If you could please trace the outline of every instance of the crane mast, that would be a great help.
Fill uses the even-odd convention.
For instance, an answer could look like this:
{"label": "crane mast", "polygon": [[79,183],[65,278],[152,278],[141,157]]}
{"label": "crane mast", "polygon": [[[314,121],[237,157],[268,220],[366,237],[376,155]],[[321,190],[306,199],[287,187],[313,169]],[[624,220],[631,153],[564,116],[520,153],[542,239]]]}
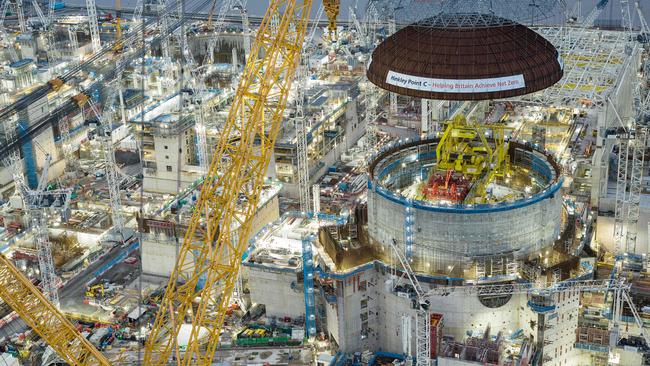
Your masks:
{"label": "crane mast", "polygon": [[215,24],[213,25],[210,23],[208,27],[212,33],[212,35],[208,42],[208,50],[204,64],[210,64],[214,63],[214,49],[215,49],[219,34],[222,30],[224,23],[225,18],[227,14],[234,5],[234,0],[225,0],[222,4],[217,15],[217,19]]}
{"label": "crane mast", "polygon": [[246,6],[247,0],[239,0],[239,7],[242,20],[243,41],[244,55],[247,58],[251,50],[250,27],[250,23]]}
{"label": "crane mast", "polygon": [[297,83],[296,94],[295,117],[294,117],[296,136],[296,144],[298,183],[300,210],[303,212],[311,212],[311,204],[309,192],[309,170],[307,144],[307,129],[304,108],[305,90],[307,86],[308,71],[304,58],[296,71],[297,76],[296,79]]}
{"label": "crane mast", "polygon": [[[619,253],[631,251],[636,251],[637,237],[637,227],[639,219],[643,176],[648,129],[644,122],[646,112],[650,106],[650,95],[644,86],[643,80],[638,80],[634,90],[633,97],[634,115],[629,125],[625,127],[625,131],[619,138],[615,209],[615,216],[614,237]],[[631,33],[632,21],[629,12],[629,5],[627,1],[622,1],[623,20],[625,29]],[[645,37],[649,30],[638,0],[634,2],[641,23],[640,37]]]}
{"label": "crane mast", "polygon": [[[57,285],[58,281],[56,275],[52,255],[46,216],[44,211],[50,206],[41,200],[42,199],[47,180],[47,165],[49,165],[50,157],[48,154],[46,161],[46,166],[43,170],[41,179],[37,190],[30,190],[24,179],[18,155],[17,153],[10,155],[9,162],[16,188],[16,192],[20,195],[23,201],[24,209],[30,216],[32,230],[36,249],[41,281],[41,287],[43,292],[53,305],[58,307],[59,303]],[[62,206],[67,206],[68,190],[47,191],[59,200]]]}
{"label": "crane mast", "polygon": [[[241,256],[246,247],[251,230],[252,218],[259,202],[265,176],[282,119],[294,74],[299,62],[312,4],[311,0],[272,0],[260,26],[227,119],[204,181],[196,208],[187,228],[177,262],[160,305],[152,331],[146,345],[144,362],[148,365],[164,365],[174,353],[180,365],[208,365],[212,361],[241,263]],[[189,341],[181,354],[176,339],[187,318],[185,326],[189,328]],[[280,20],[276,28],[271,27],[273,18]]]}
{"label": "crane mast", "polygon": [[98,110],[91,98],[87,99],[89,105],[99,122],[97,128],[98,136],[104,156],[106,180],[109,193],[109,197],[112,221],[115,231],[121,236],[121,240],[124,241],[124,229],[125,221],[121,211],[120,182],[119,169],[115,161],[113,143],[111,135],[112,129],[112,121],[114,114],[112,103],[115,98],[115,89],[113,89],[112,95],[107,98],[103,116]]}
{"label": "crane mast", "polygon": [[397,241],[393,238],[390,242],[393,255],[397,258],[415,292],[415,300],[414,307],[416,311],[416,345],[415,366],[427,366],[431,365],[430,356],[431,355],[429,303],[423,290],[415,274],[412,269],[408,260],[400,250],[397,245]]}
{"label": "crane mast", "polygon": [[647,22],[643,13],[642,9],[640,5],[640,1],[636,0],[635,3],[635,8],[637,12],[639,17],[640,23],[641,36],[644,37],[649,37],[650,35],[650,27]]}
{"label": "crane mast", "polygon": [[9,159],[16,184],[16,189],[23,198],[25,207],[29,212],[32,218],[35,239],[37,243],[39,264],[42,280],[43,293],[13,265],[13,262],[0,253],[0,298],[20,316],[23,321],[51,346],[64,361],[71,365],[80,366],[110,366],[108,360],[83,336],[76,329],[57,308],[58,304],[58,297],[56,291],[56,284],[49,240],[46,217],[43,211],[52,205],[52,199],[65,210],[67,206],[70,190],[44,190],[47,180],[47,167],[49,163],[49,155],[37,190],[33,191],[28,188],[18,166],[18,156],[15,152]]}
{"label": "crane mast", "polygon": [[16,8],[16,12],[18,17],[19,23],[20,32],[22,33],[26,33],[27,31],[27,27],[24,15],[24,10],[22,0],[15,0]]}
{"label": "crane mast", "polygon": [[98,21],[95,0],[86,0],[87,13],[88,17],[89,27],[91,38],[91,43],[94,54],[95,53],[99,52],[101,48]]}
{"label": "crane mast", "polygon": [[[308,56],[303,52],[301,62],[296,71],[296,96],[295,115],[294,119],[296,134],[296,147],[298,178],[298,183],[300,210],[303,212],[312,212],[312,203],[310,199],[308,146],[307,141],[307,121],[305,115],[305,109],[304,105],[307,86],[307,81],[309,76],[308,69]],[[312,46],[314,34],[324,10],[324,6],[320,6],[316,18],[315,24],[305,40],[305,48],[309,50]]]}
{"label": "crane mast", "polygon": [[[389,101],[390,113],[394,118],[398,112],[398,108],[397,93],[390,92],[389,97]],[[388,26],[388,36],[392,35],[396,33],[396,20],[394,14],[390,16]]]}

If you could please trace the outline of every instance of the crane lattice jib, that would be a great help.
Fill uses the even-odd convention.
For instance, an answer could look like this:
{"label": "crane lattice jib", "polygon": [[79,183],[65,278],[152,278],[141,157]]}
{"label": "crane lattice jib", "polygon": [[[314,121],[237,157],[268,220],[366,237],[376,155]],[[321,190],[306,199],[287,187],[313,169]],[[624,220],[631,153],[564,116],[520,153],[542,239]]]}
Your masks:
{"label": "crane lattice jib", "polygon": [[110,366],[108,360],[82,335],[75,328],[44,296],[4,255],[0,255],[0,297],[42,338],[51,346],[64,361],[71,365],[78,366],[86,365],[91,366]]}
{"label": "crane lattice jib", "polygon": [[[311,10],[311,0],[303,0],[299,6],[296,0],[272,0],[260,27],[226,122],[203,185],[200,196],[187,229],[177,262],[160,305],[155,322],[146,346],[144,365],[165,365],[172,354],[176,354],[180,365],[209,365],[213,357],[241,263],[241,258],[251,232],[251,220],[257,208],[266,172],[286,105],[291,83],[298,64]],[[176,338],[185,319],[190,328],[188,343],[181,355]],[[281,19],[276,29],[271,26],[272,18]]]}

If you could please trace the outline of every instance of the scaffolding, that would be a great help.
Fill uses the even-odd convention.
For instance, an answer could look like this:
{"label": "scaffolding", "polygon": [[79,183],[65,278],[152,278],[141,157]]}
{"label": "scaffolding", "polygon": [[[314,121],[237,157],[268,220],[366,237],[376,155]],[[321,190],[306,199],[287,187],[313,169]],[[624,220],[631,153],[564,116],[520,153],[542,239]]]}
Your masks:
{"label": "scaffolding", "polygon": [[588,29],[581,26],[573,27],[541,27],[536,30],[555,45],[558,50],[560,59],[564,67],[564,75],[561,81],[543,91],[523,97],[523,99],[538,103],[550,105],[570,104],[579,105],[604,105],[620,80],[627,62],[634,54],[629,48],[631,37],[630,32]]}
{"label": "scaffolding", "polygon": [[101,49],[98,20],[95,0],[86,0],[86,6],[88,15],[89,27],[91,38],[91,43],[94,54],[95,53],[99,52]]}

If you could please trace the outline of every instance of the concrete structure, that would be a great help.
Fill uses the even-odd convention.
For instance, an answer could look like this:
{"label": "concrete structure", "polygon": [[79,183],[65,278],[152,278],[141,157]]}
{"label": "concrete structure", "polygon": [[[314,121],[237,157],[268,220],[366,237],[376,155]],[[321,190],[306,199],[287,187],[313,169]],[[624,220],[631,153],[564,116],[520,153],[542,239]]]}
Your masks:
{"label": "concrete structure", "polygon": [[[158,217],[167,217],[167,220],[152,219],[145,219],[142,224],[144,232],[142,242],[142,270],[144,274],[165,277],[170,277],[176,263],[177,247],[178,243],[176,239],[176,235],[182,236],[184,232],[184,225],[178,226],[171,220],[170,213],[166,212]],[[278,192],[281,186],[272,186],[265,191],[253,219],[251,234],[251,238],[260,230],[269,223],[275,221],[279,216]]]}
{"label": "concrete structure", "polygon": [[[394,240],[402,247],[408,235],[413,243],[413,265],[416,270],[427,273],[453,273],[457,276],[468,278],[467,271],[474,262],[487,259],[500,258],[502,267],[494,270],[495,274],[514,274],[509,268],[516,266],[515,262],[552,245],[561,233],[561,196],[558,191],[562,185],[559,168],[552,157],[521,144],[510,143],[510,160],[513,166],[519,166],[534,174],[535,191],[520,197],[516,195],[506,201],[493,204],[473,205],[426,202],[411,198],[406,193],[414,182],[426,181],[429,168],[435,164],[435,154],[436,140],[423,140],[385,148],[371,164],[368,197],[368,230],[371,246],[380,258],[388,259],[390,255],[390,241]],[[405,221],[408,215],[412,216],[412,233],[405,232]],[[526,230],[510,230],[514,227]],[[481,277],[480,270],[476,276]]]}
{"label": "concrete structure", "polygon": [[[308,122],[307,148],[308,152],[310,181],[314,182],[326,172],[329,166],[333,165],[347,150],[355,144],[365,131],[364,126],[359,117],[359,106],[356,99],[360,92],[357,82],[346,82],[332,85],[312,85],[306,93],[308,103],[305,103],[306,118]],[[283,126],[275,148],[275,177],[284,184],[286,194],[291,197],[298,197],[297,175],[296,132],[295,126],[289,123]]]}
{"label": "concrete structure", "polygon": [[[531,359],[535,355],[545,365],[566,365],[579,363],[581,353],[573,348],[577,325],[580,294],[576,291],[546,296],[530,296],[523,294],[497,296],[451,293],[447,296],[431,298],[429,314],[442,320],[439,324],[432,348],[438,357],[439,365],[473,365],[477,363],[456,359],[443,352],[450,342],[463,342],[468,331],[501,334],[507,346],[500,346],[497,358],[504,360]],[[337,266],[330,250],[320,241],[316,246],[315,262],[317,266],[316,283],[317,325],[341,351],[351,353],[366,350],[380,350],[391,353],[413,355],[416,347],[416,313],[413,306],[414,296],[410,286],[400,274],[400,268],[394,268],[379,261],[372,261],[344,269]],[[299,238],[312,225],[301,218],[288,215],[268,228],[272,233],[257,239],[253,245],[262,247],[254,250],[245,262],[246,278],[252,302],[266,305],[267,315],[281,317],[293,310],[297,314],[304,314],[303,300],[297,284],[299,262],[286,261],[291,258],[298,259],[298,239],[285,235],[291,232]],[[460,280],[447,277],[418,275],[423,291],[447,285]],[[582,272],[580,279],[589,278],[591,272]],[[517,350],[505,354],[505,348]]]}

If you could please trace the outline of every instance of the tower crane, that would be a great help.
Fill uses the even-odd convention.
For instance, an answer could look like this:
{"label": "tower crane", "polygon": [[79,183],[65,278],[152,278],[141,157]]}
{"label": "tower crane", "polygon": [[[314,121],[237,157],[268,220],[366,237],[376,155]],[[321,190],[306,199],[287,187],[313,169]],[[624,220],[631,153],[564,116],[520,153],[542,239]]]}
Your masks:
{"label": "tower crane", "polygon": [[296,71],[296,95],[295,114],[294,119],[296,135],[296,146],[298,183],[300,210],[303,212],[311,212],[311,204],[309,192],[309,170],[307,144],[307,122],[305,116],[304,106],[305,90],[307,86],[308,70],[304,57]]}
{"label": "tower crane", "polygon": [[32,7],[36,13],[39,20],[42,28],[44,32],[46,39],[44,43],[46,52],[48,56],[51,60],[53,56],[52,50],[53,38],[53,13],[54,1],[51,0],[47,16],[47,18],[41,9],[39,5],[37,0],[32,0]]}
{"label": "tower crane", "polygon": [[35,190],[31,190],[24,179],[18,154],[16,153],[10,156],[8,160],[17,192],[23,200],[23,207],[30,217],[40,272],[42,290],[48,299],[57,308],[59,304],[58,293],[58,280],[56,276],[49,237],[46,212],[53,208],[59,210],[65,215],[67,214],[70,194],[70,189],[46,190],[48,178],[48,170],[51,158],[48,153],[38,186]]}
{"label": "tower crane", "polygon": [[[312,0],[271,0],[260,26],[228,116],[203,184],[196,208],[187,228],[174,270],[171,276],[146,345],[144,361],[146,365],[165,365],[173,354],[181,365],[208,365],[212,361],[241,263],[241,256],[246,247],[251,230],[251,222],[258,205],[266,172],[285,109],[292,80],[300,58],[312,4]],[[189,331],[188,343],[183,352],[179,350],[176,338],[183,326]],[[338,1],[323,2],[329,15],[328,5],[338,8]],[[271,25],[273,17],[280,20],[275,28]]]}
{"label": "tower crane", "polygon": [[[205,123],[205,116],[206,112],[204,104],[204,100],[206,93],[206,89],[207,68],[196,68],[193,77],[195,82],[194,93],[194,99],[197,109],[195,114],[198,145],[198,150],[199,164],[204,172],[207,172],[209,164],[209,154],[207,144],[207,127]],[[238,8],[242,17],[242,23],[244,27],[244,49],[247,56],[250,52],[249,24],[245,0],[226,0],[222,4],[217,15],[217,18],[212,30],[213,33],[208,42],[208,50],[203,65],[214,63],[214,50],[219,36],[225,24],[225,18],[229,10]]]}
{"label": "tower crane", "polygon": [[644,15],[640,5],[640,1],[636,0],[635,3],[635,7],[637,11],[639,17],[640,23],[640,35],[646,42],[650,40],[650,27],[647,22]]}
{"label": "tower crane", "polygon": [[22,0],[15,0],[16,8],[16,10],[19,22],[19,26],[21,33],[26,33],[27,31],[27,27],[24,15],[24,12]]}
{"label": "tower crane", "polygon": [[[648,136],[648,128],[645,122],[646,114],[650,106],[650,95],[644,86],[643,80],[638,80],[633,93],[634,115],[629,126],[625,126],[625,133],[619,137],[619,143],[615,206],[615,218],[614,237],[619,253],[636,250],[637,228],[639,217],[645,154]],[[635,1],[635,6],[641,23],[640,38],[648,33],[648,26],[640,7],[639,1]],[[631,29],[631,19],[628,25]]]}
{"label": "tower crane", "polygon": [[[307,124],[304,105],[308,78],[309,76],[307,55],[304,51],[301,57],[301,62],[296,71],[296,96],[295,115],[294,119],[296,132],[296,147],[298,178],[299,197],[300,209],[303,212],[311,212],[312,208],[309,191],[309,166],[307,136]],[[308,35],[305,41],[305,50],[312,49],[314,35],[323,13],[324,7],[320,5],[312,30]]]}
{"label": "tower crane", "polygon": [[416,345],[415,366],[428,366],[431,364],[430,319],[429,309],[430,303],[417,278],[404,254],[400,250],[397,245],[397,241],[393,238],[390,243],[393,253],[398,260],[404,271],[415,292],[415,297],[413,307],[416,311]]}
{"label": "tower crane", "polygon": [[112,138],[112,122],[114,115],[113,103],[116,96],[115,88],[112,88],[113,91],[106,100],[103,115],[92,100],[83,93],[79,98],[80,103],[87,102],[97,119],[97,123],[96,130],[98,139],[100,142],[104,156],[106,181],[109,193],[109,197],[112,221],[116,232],[121,236],[122,243],[125,239],[124,230],[125,220],[121,212],[120,182],[119,169],[115,161],[115,153]]}
{"label": "tower crane", "polygon": [[91,42],[93,53],[98,53],[101,49],[98,21],[95,0],[86,0],[86,5],[89,25],[89,29],[91,37]]}
{"label": "tower crane", "polygon": [[47,23],[49,28],[47,29],[52,29],[54,22],[54,13],[56,2],[55,0],[52,0],[48,2],[48,10]]}
{"label": "tower crane", "polygon": [[[369,152],[377,145],[377,127],[375,123],[378,116],[376,112],[378,101],[377,89],[366,77],[364,94],[365,106],[365,118],[364,118],[366,134],[366,148]],[[359,35],[363,41],[363,46],[369,50],[372,49],[374,41],[374,30],[373,28],[376,24],[378,15],[374,3],[371,2],[366,12],[365,27],[360,23],[353,8],[349,9],[351,17]],[[366,61],[369,62],[369,57]]]}
{"label": "tower crane", "polygon": [[0,13],[0,27],[4,33],[4,21],[6,17],[7,12],[9,7],[10,1],[8,0],[2,0],[2,4],[0,7],[2,13]]}
{"label": "tower crane", "polygon": [[587,15],[582,23],[583,25],[588,27],[593,25],[594,22],[602,12],[605,8],[609,2],[609,0],[599,0],[594,9]]}
{"label": "tower crane", "polygon": [[243,42],[244,53],[245,59],[249,54],[251,49],[250,30],[250,24],[247,10],[246,6],[247,0],[237,0],[237,3],[234,8],[239,9],[242,20]]}
{"label": "tower crane", "polygon": [[133,23],[137,23],[141,21],[142,20],[143,0],[137,0],[137,1],[133,9],[132,20]]}
{"label": "tower crane", "polygon": [[48,20],[45,16],[38,3],[36,0],[32,0],[31,2],[33,8],[36,13],[40,23],[42,27],[47,28],[45,29],[49,28]]}
{"label": "tower crane", "polygon": [[204,60],[204,64],[210,64],[214,63],[214,52],[218,38],[218,35],[222,30],[224,23],[225,18],[228,12],[232,8],[235,3],[235,0],[224,0],[217,14],[217,18],[215,24],[209,23],[207,28],[212,32],[212,36],[209,38],[206,56],[206,59]]}
{"label": "tower crane", "polygon": [[[9,40],[9,37],[5,37],[5,32],[4,21],[10,4],[10,0],[2,0],[0,7],[0,33],[3,37],[4,40]],[[12,62],[18,61],[18,57],[16,51],[11,42],[6,45],[6,50],[8,51],[10,60]]]}
{"label": "tower crane", "polygon": [[[189,83],[182,87],[187,87],[192,90],[192,101],[195,106],[195,126],[197,137],[198,157],[199,165],[204,173],[208,171],[209,159],[207,143],[207,128],[205,122],[204,100],[207,92],[205,82],[207,70],[204,65],[214,63],[213,55],[217,40],[217,36],[223,28],[226,14],[236,1],[232,0],[226,0],[222,4],[217,15],[217,21],[213,26],[212,21],[212,14],[217,1],[213,1],[208,23],[208,27],[213,30],[213,36],[209,38],[206,56],[203,63],[204,67],[196,67],[196,62],[193,57],[183,31],[178,34],[178,42],[181,48],[181,52],[186,62],[184,69],[189,69],[192,74],[194,83]],[[164,30],[169,21],[167,12],[161,14],[162,27]],[[170,55],[168,42],[165,42],[162,49],[163,57],[168,58]],[[180,20],[185,18],[179,2],[177,13]]]}
{"label": "tower crane", "polygon": [[31,328],[53,348],[62,359],[72,366],[110,366],[108,360],[82,335],[78,331],[52,303],[18,270],[4,254],[0,254],[0,296],[21,318]]}
{"label": "tower crane", "polygon": [[[22,0],[14,0],[13,5],[18,17],[19,23],[20,32],[25,33],[27,29],[23,11]],[[11,0],[2,0],[2,4],[1,6],[2,12],[0,15],[0,28],[4,29],[4,22],[10,3],[11,5]]]}
{"label": "tower crane", "polygon": [[[396,116],[398,112],[397,93],[391,92],[390,91],[389,98],[389,105],[390,109],[389,110],[391,115]],[[395,34],[397,30],[395,15],[393,14],[392,14],[389,19],[388,26],[388,34],[389,36]]]}

